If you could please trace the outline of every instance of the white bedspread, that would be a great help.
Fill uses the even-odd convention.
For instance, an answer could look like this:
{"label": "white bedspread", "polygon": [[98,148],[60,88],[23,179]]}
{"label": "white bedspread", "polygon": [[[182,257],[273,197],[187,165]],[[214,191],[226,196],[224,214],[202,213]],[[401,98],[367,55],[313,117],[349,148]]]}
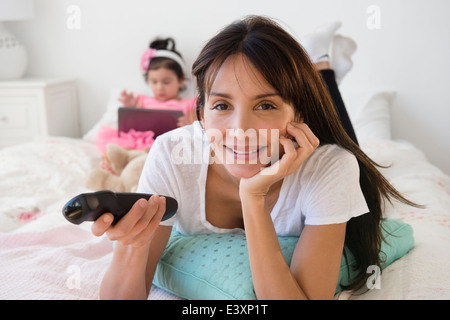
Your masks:
{"label": "white bedspread", "polygon": [[387,207],[385,214],[389,217],[402,220],[412,225],[415,239],[415,247],[405,256],[386,268],[382,274],[381,289],[374,289],[361,296],[352,298],[359,299],[450,299],[450,278],[447,274],[450,270],[450,177],[434,166],[429,163],[424,154],[409,143],[383,140],[362,144],[362,149],[374,160],[383,165],[391,164],[391,168],[380,170],[390,182],[409,199],[415,202],[427,206],[423,210],[401,204]]}
{"label": "white bedspread", "polygon": [[[72,197],[80,193],[90,191],[84,188],[84,177],[88,171],[98,164],[101,157],[93,144],[84,141],[65,138],[49,138],[0,150],[0,276],[0,299],[97,299],[98,288],[104,272],[111,258],[112,244],[106,237],[96,238],[89,232],[90,224],[72,225],[62,217],[61,208]],[[387,215],[410,223],[414,229],[416,246],[410,253],[387,268],[382,275],[381,289],[374,289],[360,296],[341,295],[341,298],[376,299],[450,299],[450,277],[446,276],[450,268],[450,178],[428,162],[422,152],[407,143],[382,140],[364,144],[363,148],[374,160],[384,164],[395,163],[390,168],[381,170],[395,186],[412,200],[427,205],[427,209],[416,209],[402,205],[387,208]],[[172,299],[176,297],[154,287],[149,299]]]}
{"label": "white bedspread", "polygon": [[[91,192],[84,187],[84,178],[87,172],[100,163],[101,156],[94,145],[80,140],[64,138],[49,138],[31,143],[0,150],[0,273],[2,281],[0,283],[0,299],[97,299],[99,286],[104,272],[112,257],[112,244],[106,237],[96,238],[90,232],[90,223],[75,226],[67,222],[60,211],[69,199],[83,192]],[[176,297],[157,288],[153,288],[149,299],[172,299]]]}

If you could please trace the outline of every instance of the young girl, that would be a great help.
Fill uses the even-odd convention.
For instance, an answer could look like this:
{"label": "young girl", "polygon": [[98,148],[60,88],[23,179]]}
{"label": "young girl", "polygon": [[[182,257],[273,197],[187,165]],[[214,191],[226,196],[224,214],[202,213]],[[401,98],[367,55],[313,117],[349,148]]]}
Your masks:
{"label": "young girl", "polygon": [[179,95],[184,86],[186,68],[181,56],[175,49],[175,43],[172,38],[162,39],[158,39],[152,42],[149,49],[144,52],[141,59],[141,68],[144,73],[145,81],[149,84],[154,96],[151,97],[140,94],[136,96],[131,93],[127,93],[126,90],[122,91],[119,101],[126,107],[134,107],[154,109],[165,109],[180,110],[185,112],[187,118],[181,119],[180,126],[192,123],[194,119],[189,118],[192,114],[192,110],[195,109],[195,104],[196,98],[180,98]]}
{"label": "young girl", "polygon": [[[361,272],[348,289],[355,289],[365,284],[367,266],[380,264],[379,251],[381,238],[380,225],[383,201],[394,199],[412,204],[398,193],[375,168],[373,163],[347,135],[340,122],[322,78],[301,46],[282,28],[267,18],[251,16],[228,26],[209,41],[201,52],[193,67],[198,92],[197,111],[200,121],[157,138],[151,150],[140,181],[139,192],[161,194],[178,199],[179,207],[176,217],[160,223],[165,207],[165,198],[154,195],[147,201],[140,199],[118,224],[111,226],[113,215],[106,213],[92,225],[94,235],[106,233],[110,239],[117,240],[112,262],[105,275],[100,290],[101,298],[147,298],[158,261],[165,248],[173,226],[183,234],[239,232],[246,235],[253,282],[258,299],[319,299],[334,298],[344,244],[349,248],[357,260]],[[289,266],[282,257],[277,235],[300,237]],[[178,161],[171,151],[190,150],[191,163]],[[259,156],[266,152],[281,159],[272,165],[262,162]],[[253,140],[241,132],[254,132],[259,139]],[[206,149],[206,161],[195,161]]]}
{"label": "young girl", "polygon": [[[185,64],[180,54],[175,50],[175,41],[171,38],[165,39],[157,39],[150,44],[149,48],[143,54],[141,60],[141,68],[144,73],[144,79],[149,84],[154,96],[150,97],[142,94],[136,95],[129,93],[125,90],[121,92],[119,99],[123,106],[152,109],[179,110],[184,112],[184,116],[179,118],[178,125],[179,127],[192,123],[195,118],[195,112],[196,98],[181,98],[179,93],[183,90],[185,79]],[[108,143],[114,143],[126,148],[138,149],[149,148],[153,142],[153,137],[151,132],[118,133],[115,129],[107,127],[102,127],[97,138],[97,144],[102,153]]]}

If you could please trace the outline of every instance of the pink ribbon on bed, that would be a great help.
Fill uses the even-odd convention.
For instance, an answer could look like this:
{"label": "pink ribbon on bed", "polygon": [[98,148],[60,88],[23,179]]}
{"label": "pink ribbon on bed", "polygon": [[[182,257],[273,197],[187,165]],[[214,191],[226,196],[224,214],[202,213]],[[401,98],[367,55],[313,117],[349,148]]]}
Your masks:
{"label": "pink ribbon on bed", "polygon": [[150,49],[147,49],[143,54],[141,58],[141,69],[145,72],[147,71],[150,61],[154,58],[156,53],[156,49]]}

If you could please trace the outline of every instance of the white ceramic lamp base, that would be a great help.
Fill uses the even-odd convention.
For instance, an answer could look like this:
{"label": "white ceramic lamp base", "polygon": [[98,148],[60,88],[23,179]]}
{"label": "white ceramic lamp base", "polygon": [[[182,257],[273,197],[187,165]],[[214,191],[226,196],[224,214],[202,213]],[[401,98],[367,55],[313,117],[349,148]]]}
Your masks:
{"label": "white ceramic lamp base", "polygon": [[18,39],[8,31],[7,31],[2,22],[0,22],[0,80],[10,80],[22,78],[25,72],[27,65],[27,55],[25,49]]}

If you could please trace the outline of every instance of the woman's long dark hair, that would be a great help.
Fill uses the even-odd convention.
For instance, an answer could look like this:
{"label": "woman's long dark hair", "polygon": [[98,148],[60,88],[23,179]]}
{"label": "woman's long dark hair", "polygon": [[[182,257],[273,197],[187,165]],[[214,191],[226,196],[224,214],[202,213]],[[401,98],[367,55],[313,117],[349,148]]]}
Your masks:
{"label": "woman's long dark hair", "polygon": [[291,103],[295,109],[296,119],[302,118],[322,144],[335,144],[350,151],[357,159],[360,169],[360,184],[370,212],[348,221],[346,229],[345,246],[355,258],[357,274],[344,289],[354,290],[363,286],[368,278],[367,267],[371,265],[380,266],[380,249],[382,238],[381,224],[384,201],[390,202],[394,199],[410,205],[417,206],[402,196],[383,176],[376,168],[377,164],[368,157],[348,136],[341,124],[330,96],[319,74],[300,44],[276,23],[270,19],[259,16],[250,16],[233,23],[221,31],[206,44],[193,66],[193,74],[197,80],[197,115],[200,120],[205,101],[217,73],[224,61],[230,56],[236,54],[243,54],[263,76],[273,88],[277,90],[285,101]]}

